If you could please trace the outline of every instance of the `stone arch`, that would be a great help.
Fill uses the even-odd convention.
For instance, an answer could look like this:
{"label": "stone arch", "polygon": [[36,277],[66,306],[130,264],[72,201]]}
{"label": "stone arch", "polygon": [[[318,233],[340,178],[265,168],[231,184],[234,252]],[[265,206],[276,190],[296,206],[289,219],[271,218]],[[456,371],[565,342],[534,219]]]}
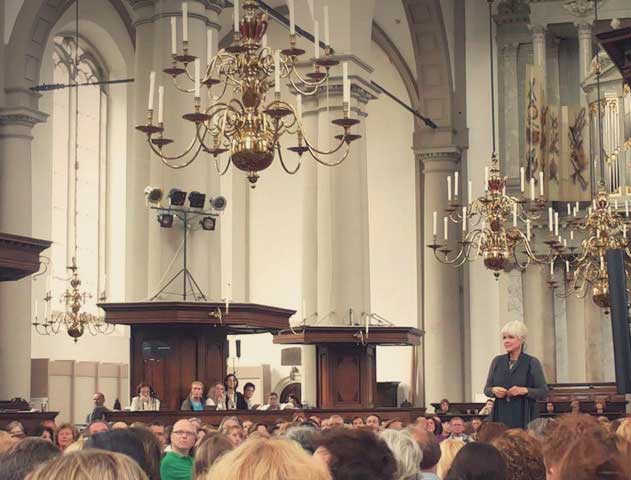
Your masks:
{"label": "stone arch", "polygon": [[[39,83],[42,58],[51,30],[69,7],[74,4],[74,0],[28,0],[23,3],[11,33],[7,50],[7,64],[14,67],[7,70],[7,76],[5,80],[7,88],[26,88]],[[123,22],[133,45],[135,41],[135,33],[131,18],[121,0],[108,0]]]}

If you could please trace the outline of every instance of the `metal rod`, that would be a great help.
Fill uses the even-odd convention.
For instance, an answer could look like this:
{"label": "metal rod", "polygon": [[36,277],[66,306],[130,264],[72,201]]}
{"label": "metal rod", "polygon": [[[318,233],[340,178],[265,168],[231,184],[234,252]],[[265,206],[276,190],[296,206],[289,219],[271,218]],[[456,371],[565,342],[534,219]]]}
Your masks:
{"label": "metal rod", "polygon": [[41,84],[30,88],[30,90],[35,91],[48,91],[66,88],[69,88],[85,86],[92,86],[114,84],[127,83],[134,82],[135,78],[126,78],[128,79],[112,80],[101,81],[93,82],[82,83],[64,84]]}
{"label": "metal rod", "polygon": [[183,256],[184,264],[183,287],[183,300],[186,301],[187,293],[187,274],[186,276],[187,270],[187,238],[188,220],[188,216],[187,212],[184,212],[184,233]]}
{"label": "metal rod", "polygon": [[400,105],[418,118],[422,120],[427,126],[433,129],[438,128],[436,124],[429,118],[424,116],[414,109],[406,104],[401,100],[382,86],[375,81],[371,80],[371,84],[387,96],[389,97]]}
{"label": "metal rod", "polygon": [[494,84],[494,68],[493,35],[492,12],[493,0],[488,0],[489,18],[489,42],[490,64],[490,74],[491,96],[491,108],[492,130],[492,144],[493,154],[497,153],[496,152],[495,121],[495,107]]}

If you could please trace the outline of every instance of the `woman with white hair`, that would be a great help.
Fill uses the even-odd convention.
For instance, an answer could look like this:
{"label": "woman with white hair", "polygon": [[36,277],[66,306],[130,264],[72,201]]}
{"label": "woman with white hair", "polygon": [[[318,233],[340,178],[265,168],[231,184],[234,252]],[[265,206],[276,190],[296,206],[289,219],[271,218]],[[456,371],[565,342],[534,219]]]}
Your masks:
{"label": "woman with white hair", "polygon": [[492,421],[504,423],[511,428],[525,428],[528,423],[538,416],[537,399],[544,397],[547,393],[548,389],[542,367],[538,359],[523,352],[527,335],[527,329],[524,323],[517,321],[512,321],[503,326],[501,333],[503,345],[506,353],[495,357],[492,361],[484,391],[487,396],[495,398],[494,406],[492,414]]}
{"label": "woman with white hair", "polygon": [[422,450],[417,442],[407,430],[401,430],[387,429],[381,433],[381,437],[386,443],[393,454],[397,465],[397,469],[396,480],[416,480],[420,472],[420,467],[423,457]]}

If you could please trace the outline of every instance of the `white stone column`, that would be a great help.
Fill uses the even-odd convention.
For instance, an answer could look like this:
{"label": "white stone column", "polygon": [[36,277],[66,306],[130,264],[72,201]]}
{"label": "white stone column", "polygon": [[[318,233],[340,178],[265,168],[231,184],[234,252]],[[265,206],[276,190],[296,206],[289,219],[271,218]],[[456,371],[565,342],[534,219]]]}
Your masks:
{"label": "white stone column", "polygon": [[533,61],[534,65],[541,67],[543,71],[543,80],[545,86],[546,84],[547,75],[546,62],[547,58],[546,51],[546,25],[529,25],[529,28],[532,34],[533,54]]}
{"label": "white stone column", "polygon": [[[591,63],[593,56],[592,27],[591,23],[582,22],[576,24],[578,31],[579,53],[579,83],[582,83],[590,73],[591,69]],[[587,100],[586,95],[582,88],[580,90],[581,102],[583,105],[587,105]]]}
{"label": "white stone column", "polygon": [[592,303],[591,298],[587,297],[583,299],[578,298],[574,295],[567,297],[566,308],[566,315],[568,319],[567,334],[567,352],[569,361],[567,369],[568,379],[569,382],[586,382],[586,349],[585,326],[585,320],[584,313],[587,302]]}
{"label": "white stone column", "polygon": [[[31,152],[32,128],[37,123],[45,121],[47,115],[32,108],[25,107],[9,107],[0,109],[0,232],[32,237],[32,175]],[[30,398],[31,331],[32,317],[31,277],[14,282],[0,282],[0,399],[9,399],[15,397]],[[32,93],[25,89],[20,97],[32,97]]]}
{"label": "white stone column", "polygon": [[559,45],[560,41],[557,37],[550,39],[547,51],[547,67],[546,74],[547,86],[546,97],[550,105],[560,105],[560,91],[559,68]]}
{"label": "white stone column", "polygon": [[502,88],[502,97],[501,101],[503,106],[501,115],[503,115],[503,148],[502,165],[505,173],[512,181],[511,183],[519,188],[520,163],[519,146],[519,111],[517,98],[519,98],[518,87],[518,79],[517,60],[519,48],[519,43],[515,42],[503,45],[501,49],[501,62],[503,83]]}
{"label": "white stone column", "polygon": [[538,358],[542,364],[547,381],[551,383],[556,380],[556,344],[553,290],[548,287],[548,270],[545,265],[531,264],[523,273],[524,322],[528,328],[527,352]]}
{"label": "white stone column", "polygon": [[[425,372],[424,376],[425,398],[427,404],[446,397],[453,401],[463,400],[463,369],[462,346],[464,339],[461,309],[460,270],[440,263],[433,255],[430,249],[426,249],[423,283],[424,287],[424,334],[423,343]],[[425,245],[432,242],[433,224],[433,211],[439,212],[439,240],[442,239],[443,211],[447,203],[446,177],[454,174],[458,166],[461,154],[457,147],[440,149],[428,150],[416,149],[417,161],[422,162],[424,177],[424,196],[420,207],[424,212],[424,231]],[[450,231],[452,238],[459,233],[453,227]]]}

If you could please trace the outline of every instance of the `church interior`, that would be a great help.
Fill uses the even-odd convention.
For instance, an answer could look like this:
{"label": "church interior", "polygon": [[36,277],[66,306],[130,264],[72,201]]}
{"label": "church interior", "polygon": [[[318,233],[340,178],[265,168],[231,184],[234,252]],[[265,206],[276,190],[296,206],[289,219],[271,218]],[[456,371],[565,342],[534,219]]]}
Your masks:
{"label": "church interior", "polygon": [[[446,424],[454,414],[469,427],[493,399],[497,415],[523,401],[546,418],[573,411],[620,422],[630,412],[631,366],[626,279],[631,272],[631,52],[631,1],[619,0],[0,0],[0,277],[0,429],[18,421],[28,433],[46,421],[83,428],[95,421],[173,425],[193,415],[208,425],[220,425],[245,400],[249,425],[295,420],[296,413],[347,422],[376,415],[384,430],[389,422],[416,425],[434,411]],[[528,358],[525,392],[516,380],[496,391],[494,359],[507,357],[506,374],[517,376]],[[520,354],[513,360],[510,342],[516,338]],[[534,398],[539,376],[545,388]],[[192,395],[199,382],[202,396]]]}

